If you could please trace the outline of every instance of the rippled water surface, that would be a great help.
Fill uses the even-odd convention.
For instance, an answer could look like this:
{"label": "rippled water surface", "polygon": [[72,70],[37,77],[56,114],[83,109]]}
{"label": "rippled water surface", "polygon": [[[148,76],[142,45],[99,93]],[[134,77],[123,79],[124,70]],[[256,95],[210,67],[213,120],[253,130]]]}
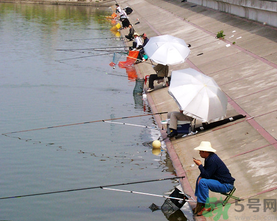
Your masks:
{"label": "rippled water surface", "polygon": [[[111,21],[104,17],[112,13],[109,8],[97,9],[91,7],[9,4],[2,4],[0,6],[0,88],[1,98],[0,150],[1,154],[0,189],[0,197],[73,189],[170,177],[174,174],[169,160],[165,152],[153,154],[150,146],[144,144],[159,138],[159,133],[151,116],[120,119],[115,122],[126,122],[137,125],[147,125],[155,129],[148,129],[137,126],[130,126],[93,121],[105,119],[148,114],[149,108],[140,96],[133,96],[135,80],[128,76],[125,69],[117,68],[113,69],[108,65],[113,59],[114,46],[123,48],[123,42],[111,30]],[[161,211],[152,212],[148,207],[153,203],[161,205],[165,199],[161,198],[96,189],[0,200],[0,220],[57,220],[61,221],[78,220],[152,220],[167,220]],[[173,180],[120,186],[116,188],[159,194],[163,194],[174,187]],[[126,59],[123,55],[122,60]]]}

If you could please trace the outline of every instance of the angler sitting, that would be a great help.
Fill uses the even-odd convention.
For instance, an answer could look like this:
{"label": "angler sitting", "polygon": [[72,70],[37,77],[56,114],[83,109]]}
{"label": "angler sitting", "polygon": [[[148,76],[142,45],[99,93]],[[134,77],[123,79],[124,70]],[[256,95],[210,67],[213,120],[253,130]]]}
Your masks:
{"label": "angler sitting", "polygon": [[141,50],[140,48],[138,59],[142,60],[143,61],[148,60],[144,58],[145,54],[144,48],[147,43],[149,40],[146,34],[144,32],[142,35],[143,40],[143,44]]}
{"label": "angler sitting", "polygon": [[139,34],[135,32],[134,34],[134,38],[133,45],[131,49],[134,50],[136,50],[141,49],[143,44]]}
{"label": "angler sitting", "polygon": [[193,118],[186,115],[184,115],[182,110],[178,111],[180,112],[176,111],[170,112],[167,114],[167,118],[170,119],[169,128],[170,133],[166,136],[170,138],[177,136],[178,135],[177,128],[178,121],[188,121],[192,122],[193,120]]}
{"label": "angler sitting", "polygon": [[124,36],[128,39],[130,40],[128,41],[132,41],[134,39],[134,35],[135,31],[131,23],[129,26],[129,34]]}
{"label": "angler sitting", "polygon": [[[157,74],[151,74],[149,77],[149,89],[147,91],[148,93],[153,91],[154,89],[154,80],[161,80],[165,78],[166,77],[168,77],[169,67],[168,65],[158,64],[155,67],[154,65],[154,69],[156,73]],[[170,76],[169,79],[170,81]],[[177,125],[176,126],[177,128]]]}
{"label": "angler sitting", "polygon": [[212,209],[207,202],[209,198],[209,190],[220,193],[227,193],[234,189],[234,183],[235,179],[231,175],[228,168],[220,158],[215,154],[216,150],[212,148],[211,143],[207,141],[202,141],[200,145],[193,149],[199,151],[200,156],[205,159],[203,166],[201,161],[193,158],[194,163],[197,165],[200,171],[200,174],[196,181],[195,196],[197,196],[197,204],[193,211],[197,216],[201,216],[205,212],[210,212]]}

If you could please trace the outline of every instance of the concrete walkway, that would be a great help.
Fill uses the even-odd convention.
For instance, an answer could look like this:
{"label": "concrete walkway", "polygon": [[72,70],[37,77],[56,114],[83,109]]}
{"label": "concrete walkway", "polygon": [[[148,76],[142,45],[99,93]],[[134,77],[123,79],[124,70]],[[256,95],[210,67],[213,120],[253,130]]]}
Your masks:
{"label": "concrete walkway", "polygon": [[[130,6],[134,11],[129,17],[133,25],[139,20],[140,24],[134,25],[136,32],[145,33],[150,37],[159,35],[168,34],[184,39],[186,43],[191,44],[191,52],[186,62],[180,65],[170,66],[170,71],[191,67],[209,76],[213,77],[228,97],[227,117],[242,114],[247,117],[192,136],[178,139],[165,139],[168,151],[178,176],[186,175],[186,179],[182,180],[184,191],[194,196],[195,181],[200,171],[193,164],[192,157],[200,159],[198,152],[193,150],[202,141],[210,141],[220,157],[225,162],[236,181],[235,185],[237,189],[235,195],[245,200],[236,203],[231,199],[225,208],[220,207],[212,212],[206,217],[195,217],[196,220],[253,220],[277,220],[277,166],[276,162],[277,156],[277,100],[277,30],[273,28],[249,21],[230,15],[178,0],[130,0],[126,1],[122,0],[118,2],[123,7]],[[168,93],[168,88],[162,88],[161,85],[156,85],[157,90],[147,94],[148,101],[153,112],[174,111],[178,110],[178,106]],[[150,62],[146,61],[135,66],[141,78],[154,72]],[[166,137],[166,131],[162,129],[160,121],[166,119],[166,115],[154,116],[164,138]],[[215,39],[216,34],[222,30],[226,36],[224,40]],[[217,193],[211,193],[209,197],[216,197],[219,201],[222,195]],[[121,34],[126,34],[128,30],[123,30]]]}

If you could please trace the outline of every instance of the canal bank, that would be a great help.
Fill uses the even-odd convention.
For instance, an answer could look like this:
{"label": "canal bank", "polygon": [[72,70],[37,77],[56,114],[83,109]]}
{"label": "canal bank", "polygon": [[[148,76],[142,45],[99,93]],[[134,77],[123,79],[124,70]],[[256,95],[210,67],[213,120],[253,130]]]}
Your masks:
{"label": "canal bank", "polygon": [[[186,179],[181,180],[184,191],[194,197],[195,181],[200,172],[194,164],[191,157],[200,158],[197,152],[192,149],[199,145],[201,141],[210,141],[220,157],[226,163],[236,180],[235,185],[237,189],[234,195],[240,197],[243,201],[235,202],[232,198],[229,202],[228,206],[220,207],[204,217],[196,217],[196,220],[206,219],[211,220],[253,220],[258,217],[262,220],[275,218],[277,212],[273,209],[277,198],[277,182],[276,167],[277,145],[276,141],[277,111],[276,95],[277,77],[277,32],[275,28],[233,16],[187,2],[175,1],[140,1],[132,0],[127,2],[123,1],[118,3],[123,7],[130,6],[134,11],[129,17],[135,29],[139,34],[146,33],[149,38],[159,35],[168,34],[184,39],[186,43],[191,44],[191,52],[186,62],[180,65],[170,66],[170,71],[188,68],[193,68],[209,76],[213,77],[226,94],[228,98],[227,117],[231,117],[240,114],[245,115],[244,119],[229,123],[201,133],[183,138],[168,140],[165,131],[160,122],[166,119],[166,114],[154,117],[165,140],[168,151],[178,176],[186,175]],[[168,93],[168,89],[156,84],[156,90],[146,95],[153,112],[174,111],[178,110],[178,106]],[[147,61],[136,65],[138,75],[142,78],[154,72],[151,62]],[[222,30],[226,37],[222,40],[216,38],[216,34]],[[211,192],[210,196],[219,200],[225,196]],[[123,30],[122,35],[126,34],[128,30]]]}

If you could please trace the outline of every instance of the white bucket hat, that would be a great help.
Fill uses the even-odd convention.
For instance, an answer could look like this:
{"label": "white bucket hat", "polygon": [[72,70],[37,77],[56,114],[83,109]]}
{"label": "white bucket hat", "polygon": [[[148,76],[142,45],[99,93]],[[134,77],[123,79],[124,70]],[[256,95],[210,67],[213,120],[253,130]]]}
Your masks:
{"label": "white bucket hat", "polygon": [[211,143],[208,141],[202,141],[198,147],[194,148],[194,150],[203,151],[210,152],[214,152],[212,153],[216,152],[216,150],[212,148]]}

